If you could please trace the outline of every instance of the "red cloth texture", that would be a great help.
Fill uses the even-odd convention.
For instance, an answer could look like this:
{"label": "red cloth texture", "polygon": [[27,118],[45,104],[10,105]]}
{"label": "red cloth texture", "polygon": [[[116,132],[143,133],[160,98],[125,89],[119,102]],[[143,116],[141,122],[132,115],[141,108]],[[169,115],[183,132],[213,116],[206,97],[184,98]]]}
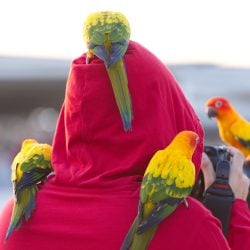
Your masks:
{"label": "red cloth texture", "polygon": [[[73,61],[67,83],[65,99],[58,121],[54,139],[52,161],[55,172],[40,189],[37,196],[37,206],[28,222],[23,222],[19,230],[14,231],[7,243],[4,239],[10,218],[13,201],[7,203],[0,217],[0,250],[57,250],[118,250],[137,212],[140,183],[149,160],[156,151],[167,146],[172,138],[181,130],[192,130],[197,132],[201,139],[193,158],[198,174],[203,146],[203,130],[193,109],[184,96],[177,82],[166,66],[145,48],[134,42],[130,42],[128,50],[124,58],[132,101],[134,118],[132,132],[124,132],[122,123],[105,67],[102,61],[95,57],[86,65],[86,54]],[[192,250],[197,249],[229,249],[226,239],[222,235],[219,222],[198,202],[189,197],[189,209],[181,204],[174,213],[160,224],[157,233],[150,246],[149,250],[180,249]],[[242,201],[236,201],[232,211],[242,209],[241,216],[233,212],[229,242],[237,249],[241,249],[237,234],[239,229],[245,232],[247,211]]]}

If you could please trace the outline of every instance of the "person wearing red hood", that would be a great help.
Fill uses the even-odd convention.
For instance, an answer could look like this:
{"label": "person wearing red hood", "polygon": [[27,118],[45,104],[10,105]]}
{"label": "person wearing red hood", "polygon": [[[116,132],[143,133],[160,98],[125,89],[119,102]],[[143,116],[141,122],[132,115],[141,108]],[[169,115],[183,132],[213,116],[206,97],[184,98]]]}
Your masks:
{"label": "person wearing red hood", "polygon": [[[39,190],[36,201],[37,206],[30,219],[22,223],[21,227],[13,232],[10,238],[6,242],[5,235],[10,219],[13,203],[13,199],[7,203],[0,217],[0,250],[53,250],[57,249],[64,250],[118,250],[137,212],[140,184],[145,170],[150,159],[156,151],[167,146],[178,132],[184,130],[192,130],[199,134],[200,140],[193,158],[198,176],[203,148],[203,129],[198,118],[193,109],[185,97],[175,78],[163,63],[144,47],[135,42],[130,41],[128,49],[124,57],[133,107],[133,131],[124,132],[119,113],[113,94],[112,88],[103,62],[95,56],[90,63],[86,65],[86,54],[73,61],[67,82],[65,99],[59,117],[53,144],[52,164],[55,172]],[[193,198],[188,198],[188,208],[181,204],[171,216],[160,223],[158,230],[150,245],[149,250],[180,249],[192,250],[197,249],[230,249],[227,241],[222,234],[219,221],[201,204]],[[246,209],[242,200],[236,200],[233,205],[233,210],[230,229],[232,233],[230,241],[232,249],[245,249],[241,244],[241,238],[236,235],[246,231],[244,218],[237,212]]]}

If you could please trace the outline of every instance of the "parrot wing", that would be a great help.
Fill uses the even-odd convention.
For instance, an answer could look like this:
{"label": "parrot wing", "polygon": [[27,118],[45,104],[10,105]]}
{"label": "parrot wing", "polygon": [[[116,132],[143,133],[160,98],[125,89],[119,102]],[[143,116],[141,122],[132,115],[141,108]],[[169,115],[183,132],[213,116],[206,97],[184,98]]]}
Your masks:
{"label": "parrot wing", "polygon": [[[195,169],[192,161],[180,156],[176,155],[177,156],[169,156],[167,160],[163,162],[159,162],[156,168],[151,168],[152,170],[147,173],[146,174],[143,179],[140,196],[142,205],[140,206],[139,217],[139,223],[137,233],[140,234],[144,232],[153,226],[156,225],[173,212],[181,201],[189,195],[192,189],[194,183],[195,177]],[[149,215],[145,218],[143,214],[145,211],[145,205],[149,202],[154,203],[154,207]]]}
{"label": "parrot wing", "polygon": [[250,123],[247,122],[247,121],[240,119],[239,119],[230,127],[231,131],[234,135],[236,140],[244,147],[248,149],[250,149]]}
{"label": "parrot wing", "polygon": [[93,54],[94,54],[99,58],[104,61],[106,65],[110,65],[111,62],[109,52],[104,45],[90,45],[89,48]]}
{"label": "parrot wing", "polygon": [[119,59],[123,57],[127,50],[128,45],[128,41],[127,41],[123,39],[118,42],[114,43],[111,44],[111,50],[112,52],[110,54],[110,65],[112,65],[116,63]]}
{"label": "parrot wing", "polygon": [[43,155],[39,155],[37,154],[33,156],[27,162],[23,162],[20,167],[20,168],[22,172],[23,173],[21,178],[17,181],[15,186],[14,187],[16,193],[21,190],[25,187],[29,187],[30,186],[38,183],[39,182],[43,182],[46,177],[51,173],[52,169],[51,164],[49,160],[45,160]]}

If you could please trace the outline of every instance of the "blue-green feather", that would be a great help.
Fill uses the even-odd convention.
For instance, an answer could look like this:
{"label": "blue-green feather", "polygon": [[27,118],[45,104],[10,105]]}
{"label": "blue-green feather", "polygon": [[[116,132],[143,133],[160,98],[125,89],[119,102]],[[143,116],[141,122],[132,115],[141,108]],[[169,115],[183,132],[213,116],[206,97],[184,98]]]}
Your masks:
{"label": "blue-green feather", "polygon": [[37,191],[37,187],[38,186],[34,185],[29,187],[22,190],[18,197],[19,197],[15,202],[11,219],[6,235],[6,240],[9,238],[12,233],[14,229],[18,229],[21,225],[23,216],[25,216],[26,221],[30,218],[31,214],[35,208],[35,200]]}

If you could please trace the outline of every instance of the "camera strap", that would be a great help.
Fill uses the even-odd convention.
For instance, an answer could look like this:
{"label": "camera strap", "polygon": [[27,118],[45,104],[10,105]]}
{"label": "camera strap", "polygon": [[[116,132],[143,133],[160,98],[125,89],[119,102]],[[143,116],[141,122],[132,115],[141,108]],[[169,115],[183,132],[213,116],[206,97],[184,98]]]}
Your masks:
{"label": "camera strap", "polygon": [[230,165],[229,161],[223,160],[224,161],[219,161],[216,168],[216,177],[215,181],[206,191],[204,195],[205,196],[204,203],[204,204],[213,214],[216,217],[221,221],[222,225],[222,230],[224,235],[227,236],[228,232],[228,230],[231,214],[231,207],[234,200],[234,195],[232,190],[229,184],[229,175]]}

